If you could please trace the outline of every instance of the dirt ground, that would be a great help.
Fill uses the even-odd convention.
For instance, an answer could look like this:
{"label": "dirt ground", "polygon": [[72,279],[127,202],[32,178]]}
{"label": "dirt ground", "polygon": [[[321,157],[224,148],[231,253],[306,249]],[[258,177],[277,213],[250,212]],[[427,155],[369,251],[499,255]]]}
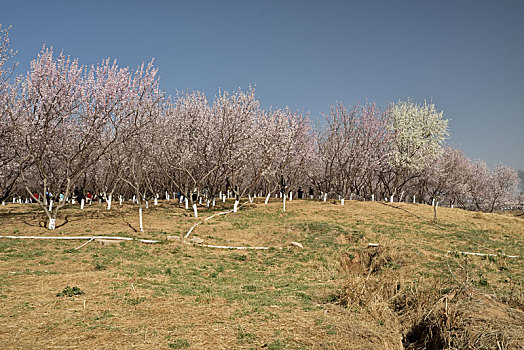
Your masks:
{"label": "dirt ground", "polygon": [[[437,225],[433,221],[433,208],[426,205],[347,201],[343,207],[338,201],[325,202],[298,200],[287,202],[285,214],[276,199],[265,206],[262,199],[245,205],[236,213],[217,216],[196,226],[189,238],[200,237],[206,244],[251,247],[266,246],[268,250],[225,250],[184,243],[182,238],[192,225],[215,213],[232,208],[232,202],[221,203],[215,210],[200,208],[199,219],[172,201],[148,208],[144,216],[145,233],[138,232],[138,208],[128,203],[121,206],[116,202],[110,212],[101,204],[94,204],[81,211],[77,205],[63,209],[55,231],[45,229],[45,219],[37,205],[11,204],[0,206],[0,235],[31,236],[120,236],[159,240],[160,244],[144,244],[137,242],[92,242],[78,249],[86,240],[58,241],[0,239],[0,345],[5,349],[64,348],[101,349],[125,348],[194,349],[366,349],[441,348],[459,344],[464,334],[477,341],[476,348],[497,344],[501,348],[517,349],[524,344],[524,238],[524,218],[520,217],[469,212],[458,209],[439,208]],[[456,252],[486,253],[492,256],[465,256]],[[304,248],[290,246],[293,241],[301,243]],[[379,244],[379,248],[369,247],[369,243]]]}

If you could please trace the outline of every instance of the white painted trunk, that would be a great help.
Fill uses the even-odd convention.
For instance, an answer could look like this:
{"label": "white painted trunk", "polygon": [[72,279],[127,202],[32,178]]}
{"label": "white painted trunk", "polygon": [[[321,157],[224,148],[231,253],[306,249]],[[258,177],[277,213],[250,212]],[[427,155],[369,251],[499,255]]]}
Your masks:
{"label": "white painted trunk", "polygon": [[219,195],[219,199],[222,199],[222,193],[220,190]]}
{"label": "white painted trunk", "polygon": [[238,205],[239,201],[237,200],[235,200],[234,205],[233,212],[235,212],[235,214],[238,210]]}
{"label": "white painted trunk", "polygon": [[186,198],[184,199],[185,203],[185,208],[187,211],[189,207],[188,203],[188,199]]}
{"label": "white painted trunk", "polygon": [[392,194],[390,197],[390,203],[393,203],[394,197]]}
{"label": "white painted trunk", "polygon": [[250,194],[248,194],[248,198],[251,204],[253,201],[253,200]]}
{"label": "white painted trunk", "polygon": [[48,229],[50,230],[54,230],[55,228],[55,219],[49,219]]}
{"label": "white painted trunk", "polygon": [[179,199],[179,203],[180,203],[184,202],[184,197],[182,194]]}
{"label": "white painted trunk", "polygon": [[198,218],[198,214],[197,207],[196,203],[193,204],[193,209],[195,218]]}
{"label": "white painted trunk", "polygon": [[287,211],[286,210],[286,197],[287,197],[284,193],[283,198],[283,212]]}
{"label": "white painted trunk", "polygon": [[432,206],[435,206],[435,199],[433,198],[432,202]]}
{"label": "white painted trunk", "polygon": [[158,198],[155,197],[154,200],[154,205],[157,206],[158,204]]}
{"label": "white painted trunk", "polygon": [[122,205],[123,203],[123,199],[122,195],[119,195],[119,204]]}
{"label": "white painted trunk", "polygon": [[341,205],[344,206],[344,202],[345,200],[343,197],[341,200]]}
{"label": "white painted trunk", "polygon": [[5,201],[2,201],[2,205],[5,206]]}
{"label": "white painted trunk", "polygon": [[283,198],[283,195],[281,191],[279,194],[280,198]]}
{"label": "white painted trunk", "polygon": [[451,206],[452,210],[454,207],[453,203]]}
{"label": "white painted trunk", "polygon": [[292,201],[293,199],[293,193],[294,192],[290,191],[289,200]]}
{"label": "white painted trunk", "polygon": [[271,193],[267,193],[269,194],[267,195],[265,200],[265,204],[269,204],[268,203]]}
{"label": "white painted trunk", "polygon": [[413,204],[417,203],[416,202],[416,197],[417,196],[413,195]]}
{"label": "white painted trunk", "polygon": [[148,201],[145,201],[145,205],[146,209],[149,209],[149,205]]}
{"label": "white painted trunk", "polygon": [[139,227],[141,232],[145,231],[144,230],[143,227],[143,223],[142,208],[139,208]]}
{"label": "white painted trunk", "polygon": [[399,202],[403,202],[402,201],[404,195],[404,191],[402,191],[401,194],[399,201]]}
{"label": "white painted trunk", "polygon": [[353,193],[351,193],[350,196],[350,200],[354,199],[353,198]]}
{"label": "white painted trunk", "polygon": [[17,199],[13,198],[13,204],[16,204],[16,200]]}
{"label": "white painted trunk", "polygon": [[324,196],[323,201],[326,202],[327,200],[327,193],[325,193]]}
{"label": "white painted trunk", "polygon": [[85,199],[83,198],[82,197],[80,205],[80,209],[83,210],[84,209]]}
{"label": "white painted trunk", "polygon": [[226,198],[226,197],[224,194],[222,197],[222,201],[225,202]]}
{"label": "white painted trunk", "polygon": [[212,202],[212,206],[215,207],[215,198],[213,198]]}
{"label": "white painted trunk", "polygon": [[210,206],[210,200],[207,200],[206,205],[207,208],[211,207]]}
{"label": "white painted trunk", "polygon": [[[73,198],[71,202],[72,205],[76,204],[76,202],[74,198]],[[28,203],[28,201],[26,198],[26,203]]]}
{"label": "white painted trunk", "polygon": [[376,195],[372,194],[372,201],[375,201],[375,196]]}
{"label": "white painted trunk", "polygon": [[49,212],[51,212],[53,207],[53,200],[50,200],[49,207]]}
{"label": "white painted trunk", "polygon": [[202,205],[202,197],[199,197],[199,205]]}
{"label": "white painted trunk", "polygon": [[111,208],[112,201],[112,197],[110,194],[107,200],[107,210],[110,210]]}

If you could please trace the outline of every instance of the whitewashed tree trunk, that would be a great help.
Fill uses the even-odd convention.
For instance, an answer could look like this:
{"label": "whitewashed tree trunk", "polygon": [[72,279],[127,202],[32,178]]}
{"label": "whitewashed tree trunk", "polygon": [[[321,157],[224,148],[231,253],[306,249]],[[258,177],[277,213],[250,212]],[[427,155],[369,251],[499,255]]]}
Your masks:
{"label": "whitewashed tree trunk", "polygon": [[287,211],[286,210],[286,199],[287,195],[285,193],[283,196],[283,212]]}
{"label": "whitewashed tree trunk", "polygon": [[416,202],[416,197],[417,196],[413,195],[413,204],[417,203]]}
{"label": "whitewashed tree trunk", "polygon": [[269,204],[268,203],[271,193],[267,193],[269,194],[267,195],[265,200],[265,204]]}
{"label": "whitewashed tree trunk", "polygon": [[202,197],[199,197],[199,205],[202,205]]}
{"label": "whitewashed tree trunk", "polygon": [[208,199],[206,203],[206,207],[209,208],[210,206],[210,200]]}
{"label": "whitewashed tree trunk", "polygon": [[248,194],[248,198],[250,203],[254,202],[253,201],[253,200],[250,194]]}
{"label": "whitewashed tree trunk", "polygon": [[235,200],[234,205],[233,212],[234,212],[236,213],[238,209],[238,205],[239,201],[237,200]]}
{"label": "whitewashed tree trunk", "polygon": [[220,191],[219,194],[219,198],[221,201],[222,197],[222,191]]}
{"label": "whitewashed tree trunk", "polygon": [[122,205],[123,203],[123,196],[121,195],[119,195],[119,205]]}
{"label": "whitewashed tree trunk", "polygon": [[212,203],[212,207],[215,207],[216,201],[215,203],[215,199],[213,196]]}
{"label": "whitewashed tree trunk", "polygon": [[392,194],[390,197],[390,203],[393,203],[394,197]]}
{"label": "whitewashed tree trunk", "polygon": [[85,199],[83,198],[82,197],[80,205],[80,209],[83,210],[84,209]]}
{"label": "whitewashed tree trunk", "polygon": [[107,199],[107,210],[110,210],[111,209],[112,199],[112,195],[109,195]]}
{"label": "whitewashed tree trunk", "polygon": [[187,211],[189,207],[188,203],[188,199],[186,198],[184,199],[185,203],[185,208]]}
{"label": "whitewashed tree trunk", "polygon": [[147,201],[145,201],[145,205],[146,209],[149,209],[149,202]]}
{"label": "whitewashed tree trunk", "polygon": [[16,204],[16,200],[13,196],[13,204]]}
{"label": "whitewashed tree trunk", "polygon": [[294,192],[290,191],[289,200],[292,201],[293,199],[293,193]]}
{"label": "whitewashed tree trunk", "polygon": [[143,223],[142,208],[139,208],[139,227],[141,232],[144,232]]}
{"label": "whitewashed tree trunk", "polygon": [[432,206],[435,206],[435,198],[433,198],[432,201]]}
{"label": "whitewashed tree trunk", "polygon": [[372,194],[372,201],[375,201],[375,196],[376,195]]}
{"label": "whitewashed tree trunk", "polygon": [[5,206],[5,201],[2,201],[2,205]]}
{"label": "whitewashed tree trunk", "polygon": [[193,209],[195,218],[198,218],[198,214],[197,207],[196,203],[193,203]]}
{"label": "whitewashed tree trunk", "polygon": [[154,205],[157,206],[158,204],[158,199],[156,196],[154,199]]}
{"label": "whitewashed tree trunk", "polygon": [[353,193],[351,193],[350,196],[350,200],[354,199],[353,198]]}
{"label": "whitewashed tree trunk", "polygon": [[344,206],[344,202],[345,200],[343,197],[341,200],[341,205]]}
{"label": "whitewashed tree trunk", "polygon": [[50,200],[49,207],[49,212],[51,212],[53,207],[53,200]]}
{"label": "whitewashed tree trunk", "polygon": [[325,193],[324,196],[323,201],[326,202],[327,200],[327,193]]}
{"label": "whitewashed tree trunk", "polygon": [[226,197],[224,194],[222,197],[222,201],[225,202],[226,198]]}
{"label": "whitewashed tree trunk", "polygon": [[452,210],[454,207],[453,203],[451,206]]}
{"label": "whitewashed tree trunk", "polygon": [[404,190],[403,192],[402,190],[401,195],[399,199],[399,202],[403,202],[402,201],[404,194]]}
{"label": "whitewashed tree trunk", "polygon": [[180,203],[184,202],[184,197],[182,194],[179,198],[179,203]]}
{"label": "whitewashed tree trunk", "polygon": [[55,224],[56,220],[52,218],[49,219],[48,229],[50,230],[54,230],[55,228]]}

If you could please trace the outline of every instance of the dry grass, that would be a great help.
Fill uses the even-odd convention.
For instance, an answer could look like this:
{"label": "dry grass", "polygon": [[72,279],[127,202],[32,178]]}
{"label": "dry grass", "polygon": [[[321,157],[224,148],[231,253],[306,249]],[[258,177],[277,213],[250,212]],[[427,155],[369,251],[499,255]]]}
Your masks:
{"label": "dry grass", "polygon": [[[309,201],[287,202],[287,213],[281,213],[281,203],[251,203],[237,213],[215,218],[197,227],[193,233],[210,244],[273,246],[277,249],[253,252],[206,249],[173,241],[151,246],[130,242],[106,246],[93,242],[78,250],[73,250],[83,242],[0,240],[0,342],[3,348],[47,348],[59,347],[104,348],[285,349],[382,349],[419,348],[432,343],[457,348],[517,347],[522,345],[522,307],[524,299],[524,265],[522,259],[469,257],[447,254],[447,250],[524,255],[524,220],[520,217],[475,213],[446,208],[439,208],[439,227],[432,224],[433,208],[423,205],[399,204],[408,212],[376,203],[347,201],[345,206]],[[53,232],[43,229],[43,216],[35,206],[10,204],[0,208],[0,234],[29,235],[120,235],[164,240],[167,235],[184,235],[197,219],[173,204],[163,203],[144,212],[145,233],[137,233],[137,208],[127,204],[109,212],[100,205],[89,206],[82,212],[76,208],[67,208],[57,223],[60,227]],[[70,297],[55,296],[67,286],[76,286],[86,293]],[[304,243],[304,250],[290,247],[291,240]],[[367,248],[367,242],[380,243],[379,248]],[[201,218],[213,213],[200,211]]]}

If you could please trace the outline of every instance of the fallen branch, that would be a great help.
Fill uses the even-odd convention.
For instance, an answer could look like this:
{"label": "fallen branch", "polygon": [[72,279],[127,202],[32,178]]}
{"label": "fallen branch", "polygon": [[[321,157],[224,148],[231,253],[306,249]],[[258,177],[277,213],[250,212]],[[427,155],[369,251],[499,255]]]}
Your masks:
{"label": "fallen branch", "polygon": [[[234,246],[223,246],[204,244],[199,243],[198,245],[209,248],[224,249],[248,250],[267,250],[271,247],[256,247]],[[193,231],[195,227],[209,220],[214,217],[227,214],[232,212],[235,210],[230,210],[228,211],[222,212],[212,215],[197,223],[192,226],[188,231],[184,237],[184,243],[189,245],[193,243],[190,242],[185,241]],[[238,207],[240,208],[249,203],[249,201],[247,201]]]}
{"label": "fallen branch", "polygon": [[0,238],[17,239],[29,239],[52,240],[89,240],[89,241],[98,239],[111,240],[137,241],[144,243],[161,243],[161,241],[153,240],[139,239],[128,237],[101,236],[58,236],[60,237],[52,236],[0,236]]}
{"label": "fallen branch", "polygon": [[94,240],[95,239],[89,239],[89,240],[78,247],[77,247],[73,249],[77,250],[88,244]]}
{"label": "fallen branch", "polygon": [[[197,226],[210,219],[216,216],[223,215],[233,212],[233,210],[229,210],[229,211],[222,212],[212,215],[197,223],[192,226],[189,230],[184,237],[184,239],[187,239],[196,226]],[[250,202],[248,201],[245,202],[237,208],[240,208]]]}

